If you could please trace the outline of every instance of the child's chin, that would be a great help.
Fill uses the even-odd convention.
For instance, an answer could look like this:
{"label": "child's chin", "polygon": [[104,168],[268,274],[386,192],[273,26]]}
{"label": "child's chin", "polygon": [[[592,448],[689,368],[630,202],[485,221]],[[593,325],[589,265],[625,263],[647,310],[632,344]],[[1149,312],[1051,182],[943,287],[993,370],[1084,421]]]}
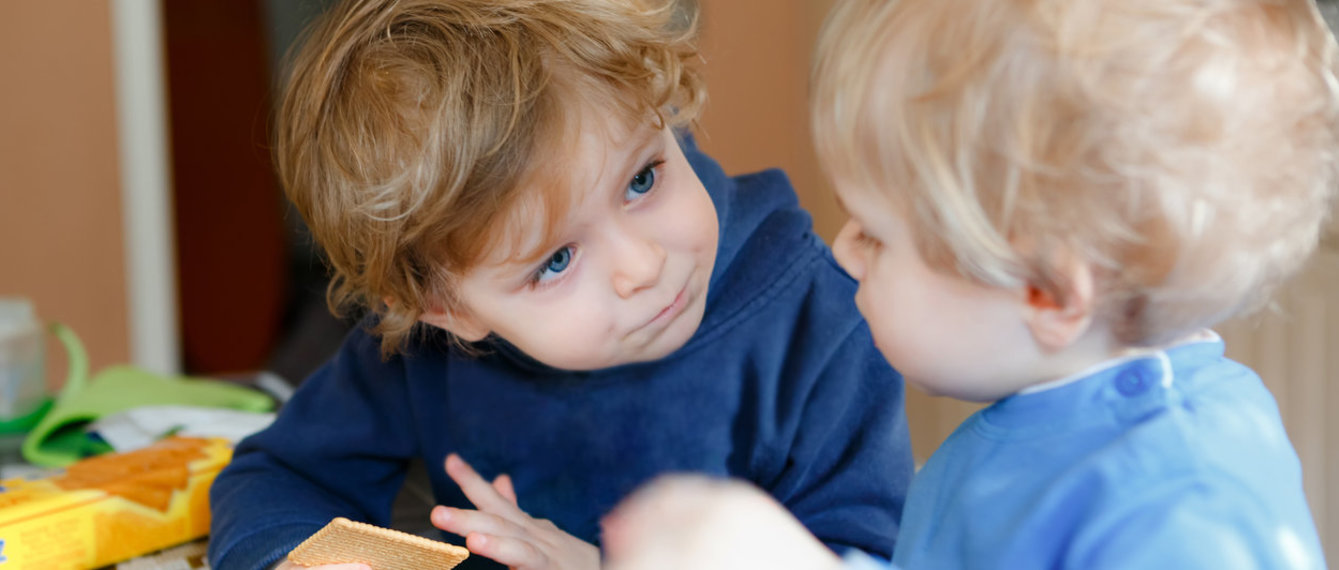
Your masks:
{"label": "child's chin", "polygon": [[1000,399],[1004,396],[986,390],[974,390],[970,387],[946,385],[932,382],[921,381],[913,378],[904,378],[905,382],[931,397],[944,397],[967,402],[986,403]]}
{"label": "child's chin", "polygon": [[544,364],[555,368],[573,371],[592,371],[628,365],[657,361],[669,356],[684,346],[692,335],[691,333],[682,339],[663,339],[671,342],[646,347],[610,357],[600,358],[552,359],[543,359]]}
{"label": "child's chin", "polygon": [[693,338],[701,323],[702,315],[689,313],[679,316],[681,322],[675,323],[674,330],[668,330],[655,342],[634,354],[626,355],[626,361],[620,364],[627,364],[656,361],[670,356],[682,348]]}
{"label": "child's chin", "polygon": [[948,395],[936,386],[929,384],[904,376],[904,382],[908,385],[913,387],[926,395],[933,397],[940,397]]}
{"label": "child's chin", "polygon": [[658,361],[673,354],[685,345],[692,335],[691,333],[680,339],[664,339],[671,341],[666,343],[650,347],[634,355],[628,355],[625,362],[619,364],[631,364]]}

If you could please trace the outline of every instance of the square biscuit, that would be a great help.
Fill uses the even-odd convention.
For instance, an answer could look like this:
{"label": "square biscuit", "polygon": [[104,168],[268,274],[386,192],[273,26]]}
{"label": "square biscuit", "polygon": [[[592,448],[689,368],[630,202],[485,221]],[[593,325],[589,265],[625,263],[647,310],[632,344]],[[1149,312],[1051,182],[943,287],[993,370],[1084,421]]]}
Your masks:
{"label": "square biscuit", "polygon": [[469,551],[462,547],[343,518],[337,517],[290,552],[287,560],[302,566],[312,566],[343,563],[362,563],[370,565],[374,570],[449,570],[468,557]]}

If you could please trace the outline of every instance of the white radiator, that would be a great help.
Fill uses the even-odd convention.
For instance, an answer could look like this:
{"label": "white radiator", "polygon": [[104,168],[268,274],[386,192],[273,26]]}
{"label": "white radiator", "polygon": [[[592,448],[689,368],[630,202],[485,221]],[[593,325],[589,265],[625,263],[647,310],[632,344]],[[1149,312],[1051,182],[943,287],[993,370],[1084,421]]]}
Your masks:
{"label": "white radiator", "polygon": [[1217,328],[1226,343],[1228,356],[1255,369],[1277,399],[1289,436],[1301,459],[1306,492],[1329,562],[1335,563],[1339,554],[1339,389],[1331,379],[1339,377],[1339,247],[1322,247],[1307,269],[1288,284],[1275,300],[1275,307],[1248,318],[1227,323]]}

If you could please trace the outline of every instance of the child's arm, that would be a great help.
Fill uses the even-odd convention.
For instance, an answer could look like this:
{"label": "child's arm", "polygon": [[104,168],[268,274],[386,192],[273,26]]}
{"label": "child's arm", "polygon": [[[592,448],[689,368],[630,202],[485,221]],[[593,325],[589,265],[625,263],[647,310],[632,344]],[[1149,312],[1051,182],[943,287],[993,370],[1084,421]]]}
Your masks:
{"label": "child's arm", "polygon": [[841,568],[842,562],[777,502],[756,488],[741,482],[710,479],[698,476],[662,477],[635,493],[602,521],[607,570],[672,570],[680,568],[703,570],[730,570],[744,568],[823,570]]}
{"label": "child's arm", "polygon": [[391,506],[404,478],[408,459],[417,456],[417,440],[405,410],[409,408],[406,384],[398,359],[382,362],[377,341],[360,330],[352,334],[335,358],[304,382],[270,427],[239,443],[231,463],[221,472],[211,487],[211,534],[209,559],[214,568],[264,568],[274,563],[337,516],[389,527]]}
{"label": "child's arm", "polygon": [[468,510],[439,506],[434,509],[431,518],[434,525],[443,530],[465,537],[467,547],[473,554],[490,558],[515,570],[600,570],[600,554],[597,548],[561,530],[550,521],[534,519],[520,508],[509,478],[502,474],[491,484],[485,480],[457,455],[451,453],[446,460],[444,468],[478,510]]}

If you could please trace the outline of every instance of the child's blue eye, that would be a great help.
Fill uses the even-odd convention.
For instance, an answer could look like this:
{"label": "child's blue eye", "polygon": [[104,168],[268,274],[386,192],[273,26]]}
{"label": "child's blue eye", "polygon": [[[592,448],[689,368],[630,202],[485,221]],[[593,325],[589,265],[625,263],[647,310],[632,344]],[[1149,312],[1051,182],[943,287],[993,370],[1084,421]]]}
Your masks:
{"label": "child's blue eye", "polygon": [[654,187],[656,174],[655,169],[661,162],[657,162],[647,166],[635,175],[630,182],[625,195],[625,199],[629,201],[635,200],[649,192]]}
{"label": "child's blue eye", "polygon": [[566,270],[572,261],[573,248],[570,246],[564,246],[554,253],[536,274],[535,281],[543,281],[551,279]]}

